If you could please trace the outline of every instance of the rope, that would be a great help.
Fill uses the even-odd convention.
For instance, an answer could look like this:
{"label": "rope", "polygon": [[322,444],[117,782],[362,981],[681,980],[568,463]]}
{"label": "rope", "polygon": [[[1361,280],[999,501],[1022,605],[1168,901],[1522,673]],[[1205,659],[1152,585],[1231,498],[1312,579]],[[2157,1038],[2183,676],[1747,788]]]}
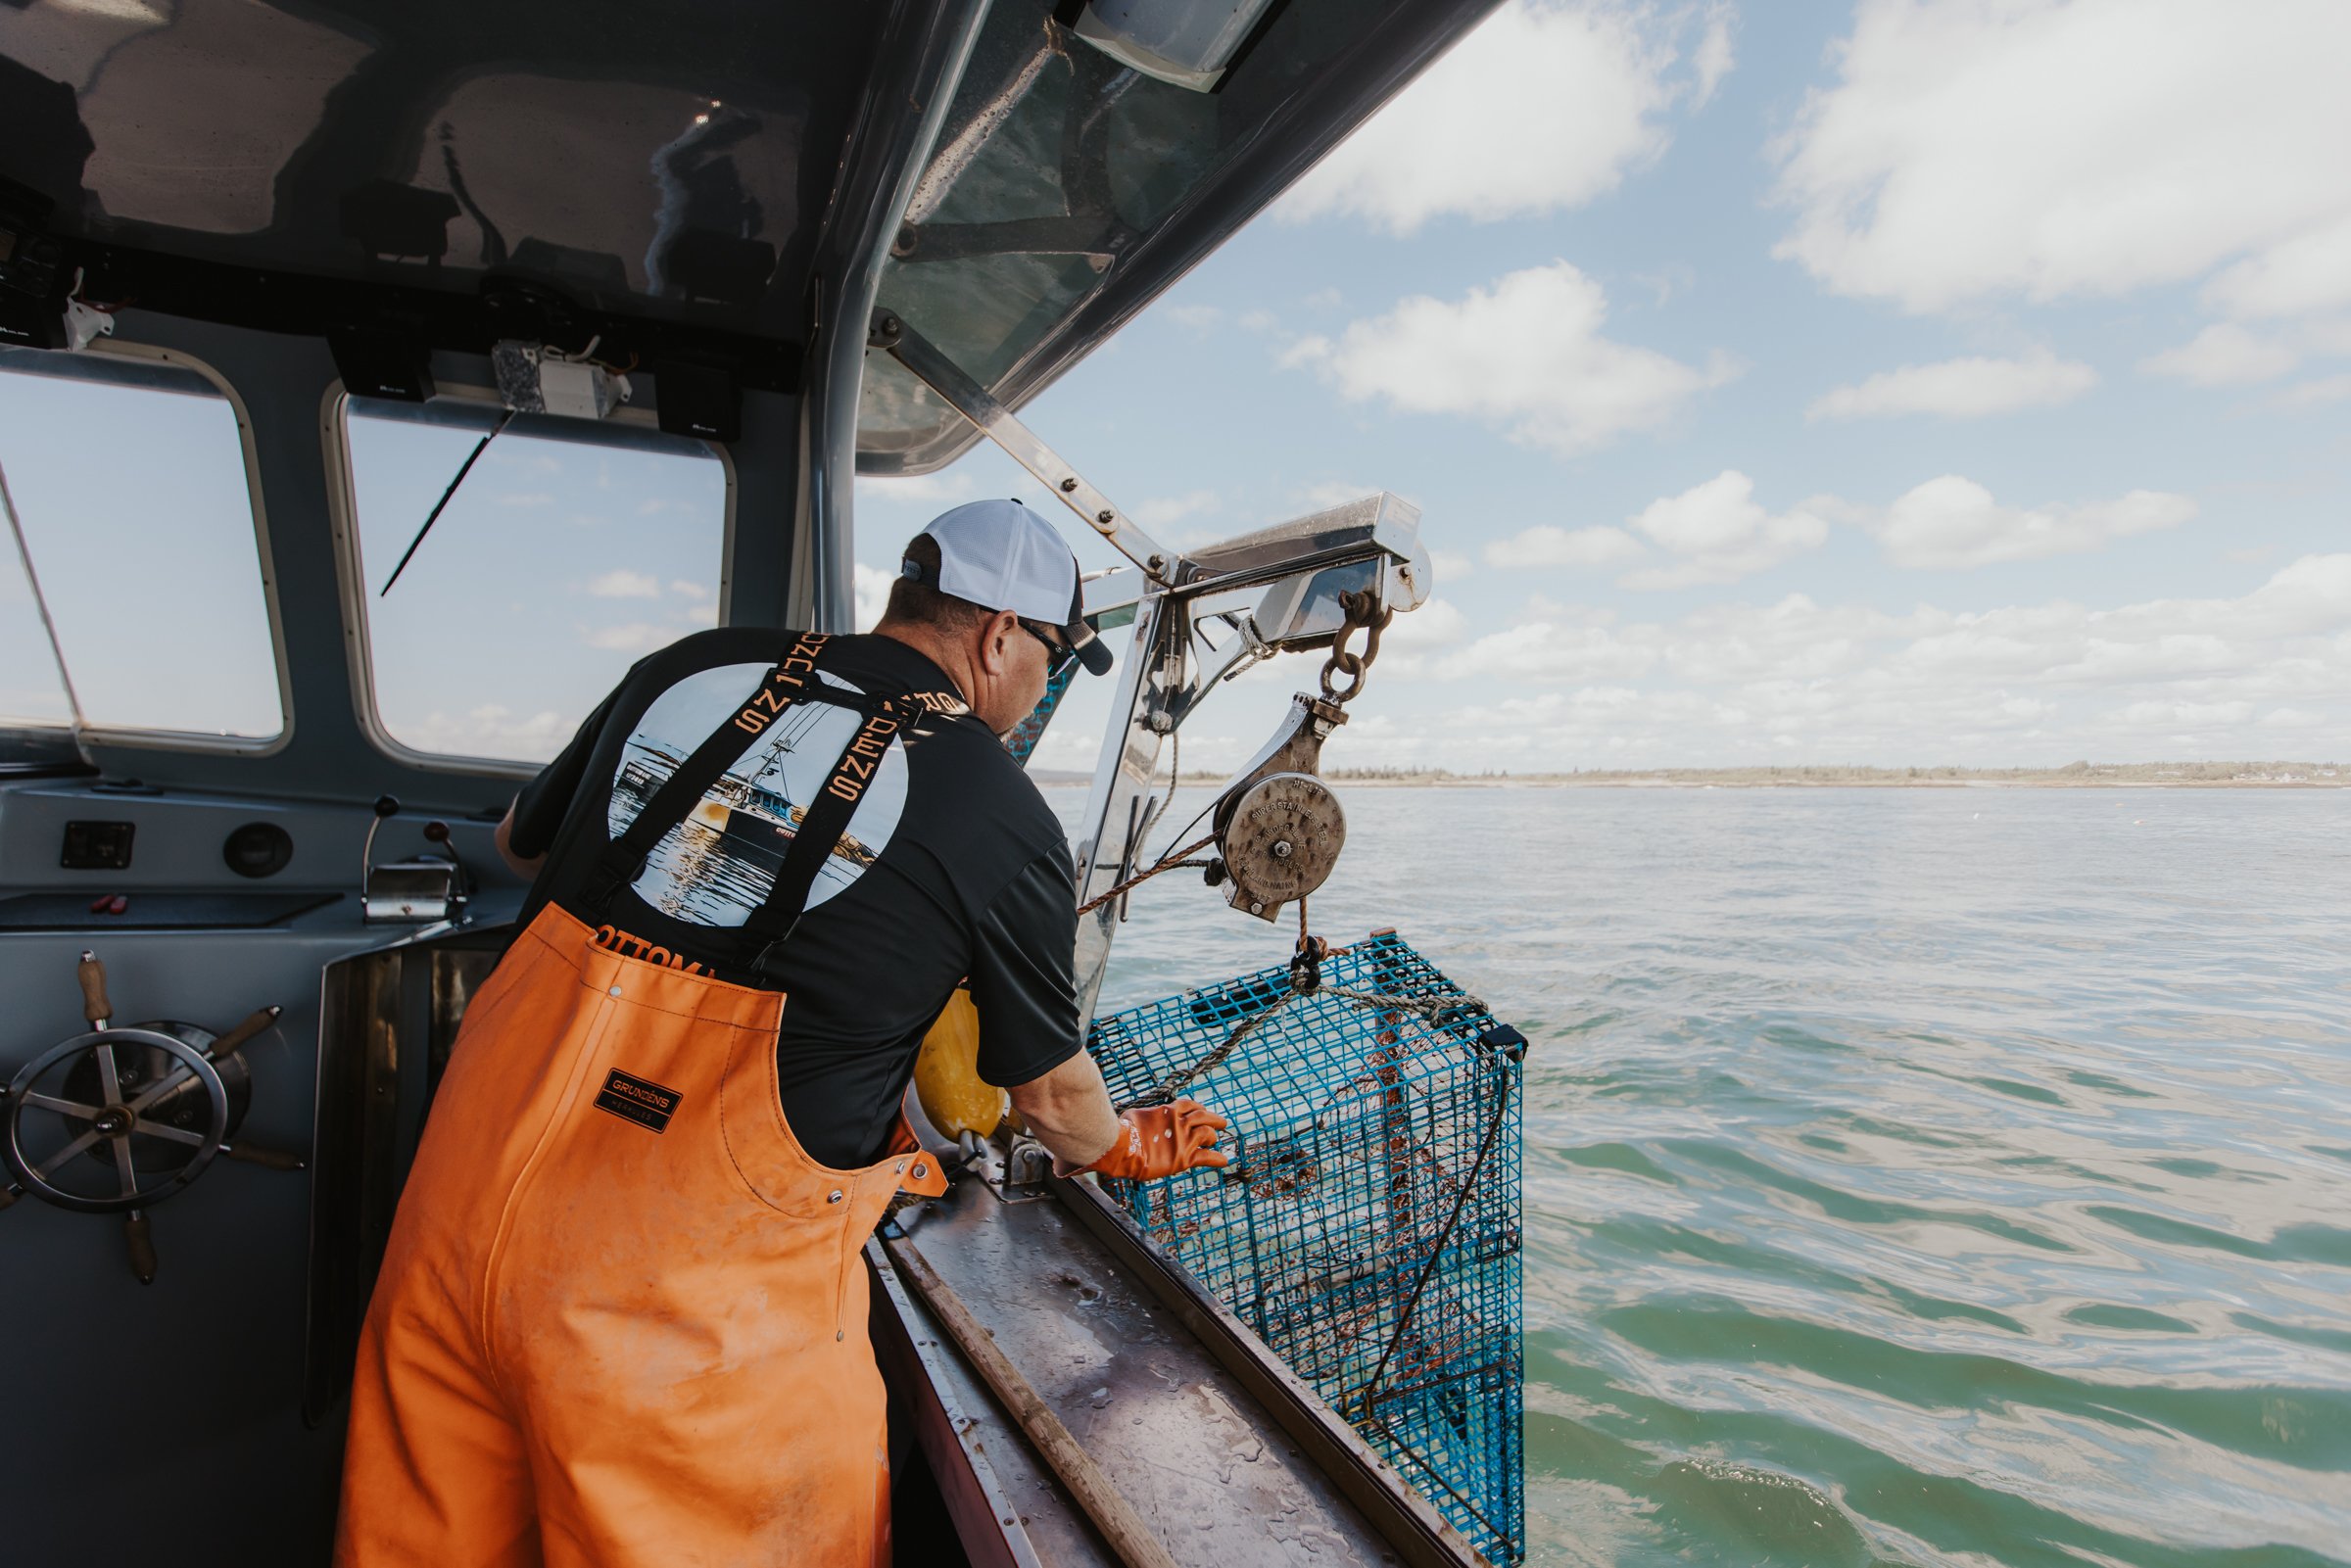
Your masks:
{"label": "rope", "polygon": [[1264,1011],[1241,1022],[1224,1041],[1183,1071],[1172,1075],[1143,1095],[1121,1106],[1120,1110],[1172,1103],[1176,1094],[1215,1069],[1255,1029],[1283,1011],[1300,994],[1292,990]]}
{"label": "rope", "polygon": [[1441,1024],[1450,1014],[1465,1011],[1484,1011],[1484,1004],[1478,998],[1467,996],[1405,996],[1359,990],[1325,984],[1320,987],[1321,993],[1337,997],[1360,1006],[1417,1013],[1430,1024]]}
{"label": "rope", "polygon": [[1291,971],[1292,989],[1264,1010],[1242,1021],[1223,1042],[1185,1069],[1169,1076],[1143,1094],[1119,1105],[1119,1111],[1170,1103],[1176,1095],[1215,1069],[1257,1028],[1279,1014],[1292,1002],[1305,995],[1327,995],[1363,1008],[1415,1013],[1430,1026],[1442,1025],[1449,1015],[1461,1012],[1483,1012],[1486,1005],[1472,996],[1408,996],[1350,988],[1318,982],[1302,989],[1298,970]]}
{"label": "rope", "polygon": [[1458,1225],[1468,1198],[1507,1116],[1511,1080],[1506,1070],[1501,1082],[1496,1108],[1466,1178],[1462,1183],[1450,1214],[1435,1243],[1409,1298],[1395,1332],[1369,1378],[1350,1402],[1367,1417],[1370,1414],[1371,1403],[1387,1366],[1409,1331],[1420,1298]]}
{"label": "rope", "polygon": [[1081,918],[1143,882],[1165,872],[1194,863],[1183,858],[1213,842],[1216,836],[1212,833],[1163,857],[1149,868],[1123,881],[1079,907],[1077,914]]}

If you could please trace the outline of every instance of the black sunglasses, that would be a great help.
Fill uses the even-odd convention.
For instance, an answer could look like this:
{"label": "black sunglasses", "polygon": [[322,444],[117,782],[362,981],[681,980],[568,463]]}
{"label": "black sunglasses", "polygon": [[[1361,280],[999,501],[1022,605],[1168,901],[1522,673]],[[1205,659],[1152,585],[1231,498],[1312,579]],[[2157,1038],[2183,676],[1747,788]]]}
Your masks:
{"label": "black sunglasses", "polygon": [[1016,618],[1023,629],[1046,647],[1048,651],[1047,680],[1057,680],[1077,660],[1079,650],[1073,645],[1048,635],[1040,626],[1024,618]]}

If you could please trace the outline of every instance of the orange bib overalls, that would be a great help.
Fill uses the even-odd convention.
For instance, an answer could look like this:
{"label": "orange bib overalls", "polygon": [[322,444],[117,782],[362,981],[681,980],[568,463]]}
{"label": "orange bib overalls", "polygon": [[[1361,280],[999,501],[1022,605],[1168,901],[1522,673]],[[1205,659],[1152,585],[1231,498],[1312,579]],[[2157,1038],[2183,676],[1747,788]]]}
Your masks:
{"label": "orange bib overalls", "polygon": [[[888,1508],[884,1391],[869,1346],[862,1244],[901,1189],[936,1196],[944,1178],[900,1118],[890,1155],[864,1169],[833,1170],[806,1156],[784,1118],[775,1073],[783,996],[605,950],[581,915],[549,904],[521,934],[469,1005],[402,1199],[362,1333],[354,1383],[335,1561],[350,1568],[550,1564],[562,1568],[887,1564]],[[795,700],[837,701],[868,715],[800,826],[768,900],[745,930],[783,940],[900,718],[895,705],[831,692],[814,681],[812,637],[672,776],[604,857],[586,902],[600,905],[754,737]]]}

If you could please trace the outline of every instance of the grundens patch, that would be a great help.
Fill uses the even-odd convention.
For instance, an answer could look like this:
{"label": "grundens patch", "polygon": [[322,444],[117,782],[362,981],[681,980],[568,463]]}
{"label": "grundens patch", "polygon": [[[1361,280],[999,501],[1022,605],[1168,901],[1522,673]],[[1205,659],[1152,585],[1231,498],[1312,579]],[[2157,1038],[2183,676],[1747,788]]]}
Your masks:
{"label": "grundens patch", "polygon": [[605,1083],[594,1102],[597,1108],[608,1112],[658,1133],[664,1131],[682,1099],[682,1093],[615,1069],[609,1072]]}

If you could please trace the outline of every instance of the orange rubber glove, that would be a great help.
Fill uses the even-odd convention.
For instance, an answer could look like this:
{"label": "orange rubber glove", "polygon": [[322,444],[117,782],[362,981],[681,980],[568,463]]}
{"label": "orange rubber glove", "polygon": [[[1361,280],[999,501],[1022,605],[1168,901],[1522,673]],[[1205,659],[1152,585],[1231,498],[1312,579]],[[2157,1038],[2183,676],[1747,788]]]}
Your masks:
{"label": "orange rubber glove", "polygon": [[1120,1116],[1120,1137],[1110,1150],[1086,1168],[1108,1176],[1128,1179],[1157,1179],[1198,1167],[1223,1167],[1229,1157],[1214,1148],[1220,1132],[1229,1126],[1228,1119],[1186,1096],[1167,1106],[1130,1109]]}

